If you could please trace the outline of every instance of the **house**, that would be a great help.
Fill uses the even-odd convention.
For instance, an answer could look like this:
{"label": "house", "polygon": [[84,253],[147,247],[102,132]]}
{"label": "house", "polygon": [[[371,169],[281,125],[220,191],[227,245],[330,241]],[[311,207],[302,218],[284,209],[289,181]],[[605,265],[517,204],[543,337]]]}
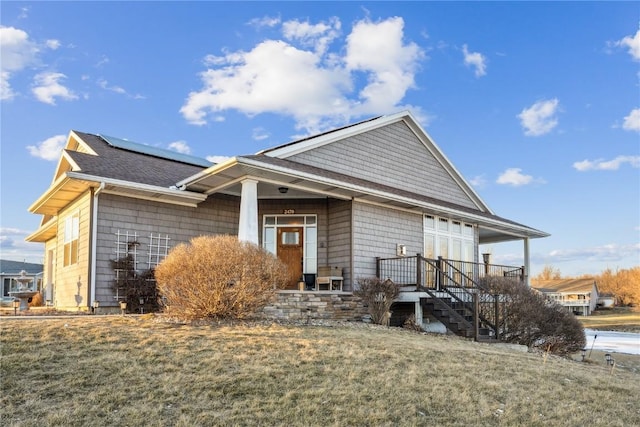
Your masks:
{"label": "house", "polygon": [[583,278],[579,279],[532,280],[531,284],[532,288],[545,295],[546,298],[559,304],[565,307],[573,313],[577,315],[589,316],[595,310],[599,299],[598,290],[596,282],[593,278]]}
{"label": "house", "polygon": [[[414,287],[402,302],[419,306],[426,294],[416,287],[443,287],[445,277],[472,285],[479,274],[495,270],[499,274],[516,274],[523,280],[528,281],[530,239],[549,236],[543,232],[498,216],[487,206],[408,111],[374,118],[213,165],[202,159],[112,137],[71,131],[50,187],[28,208],[31,213],[42,215],[41,226],[26,240],[45,243],[45,282],[52,285],[55,306],[67,309],[87,309],[98,299],[101,307],[116,306],[121,297],[113,287],[115,276],[113,261],[128,255],[138,270],[154,268],[176,244],[202,234],[230,234],[262,246],[279,257],[287,265],[291,280],[282,295],[304,289],[305,294],[332,295],[331,301],[347,299],[360,277],[387,277]],[[522,240],[525,266],[493,266],[479,262],[479,244]]]}
{"label": "house", "polygon": [[2,284],[2,293],[1,297],[10,297],[9,292],[17,291],[20,285],[19,279],[23,280],[23,277],[30,280],[23,283],[31,289],[40,291],[42,290],[43,268],[42,264],[0,259],[0,280]]}

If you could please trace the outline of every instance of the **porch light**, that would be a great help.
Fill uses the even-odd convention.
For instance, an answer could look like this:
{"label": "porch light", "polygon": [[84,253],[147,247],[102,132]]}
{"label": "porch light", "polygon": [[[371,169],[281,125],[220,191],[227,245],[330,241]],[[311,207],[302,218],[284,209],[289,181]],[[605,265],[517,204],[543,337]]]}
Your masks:
{"label": "porch light", "polygon": [[482,255],[484,264],[489,264],[490,262],[490,253],[483,253]]}
{"label": "porch light", "polygon": [[14,315],[14,316],[17,315],[17,310],[20,306],[20,300],[16,299],[14,299],[12,305],[13,303]]}
{"label": "porch light", "polygon": [[608,366],[609,364],[610,366],[612,359],[613,361],[611,354],[607,353],[606,355],[605,353],[605,360]]}
{"label": "porch light", "polygon": [[278,188],[278,191],[282,194],[286,194],[288,191],[288,187],[287,187],[282,186]]}
{"label": "porch light", "polygon": [[99,306],[99,302],[98,300],[94,300],[92,305],[93,307],[94,314],[97,314]]}
{"label": "porch light", "polygon": [[122,316],[124,316],[127,306],[127,302],[125,301],[120,301],[119,303],[121,311]]}

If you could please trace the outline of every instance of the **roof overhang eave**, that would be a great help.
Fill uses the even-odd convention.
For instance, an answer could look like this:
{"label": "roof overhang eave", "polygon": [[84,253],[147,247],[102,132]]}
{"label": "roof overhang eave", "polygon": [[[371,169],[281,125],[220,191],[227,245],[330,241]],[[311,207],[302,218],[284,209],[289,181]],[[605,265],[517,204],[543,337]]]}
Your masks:
{"label": "roof overhang eave", "polygon": [[[481,227],[491,228],[499,236],[497,241],[506,241],[527,238],[538,238],[550,236],[549,234],[524,226],[481,215],[459,210],[454,208],[395,194],[391,192],[374,189],[363,186],[288,168],[279,165],[267,164],[251,158],[238,157],[202,172],[180,183],[187,186],[204,180],[208,176],[215,175],[231,168],[244,168],[243,174],[247,177],[251,177],[251,169],[258,170],[263,176],[257,179],[264,179],[264,173],[273,174],[271,181],[284,183],[292,178],[299,180],[296,185],[300,189],[304,188],[304,182],[315,185],[308,185],[311,192],[315,191],[319,194],[328,195],[313,188],[319,184],[328,188],[336,188],[336,198],[344,199],[347,195],[354,199],[399,207],[406,209],[423,212],[435,212],[476,223]],[[217,187],[217,191],[224,189],[224,185]],[[227,184],[234,184],[237,180]]]}
{"label": "roof overhang eave", "polygon": [[57,232],[56,226],[57,222],[57,218],[53,217],[39,228],[39,229],[27,236],[25,239],[26,242],[43,243],[47,241],[56,236]]}

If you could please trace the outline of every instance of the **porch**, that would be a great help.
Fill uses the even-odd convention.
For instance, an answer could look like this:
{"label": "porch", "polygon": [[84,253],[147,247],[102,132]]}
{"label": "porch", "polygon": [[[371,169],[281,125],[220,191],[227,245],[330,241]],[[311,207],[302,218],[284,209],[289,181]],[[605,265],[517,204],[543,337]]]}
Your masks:
{"label": "porch", "polygon": [[392,326],[401,326],[409,315],[415,315],[416,323],[424,327],[423,322],[424,315],[430,315],[438,321],[448,330],[458,335],[480,341],[499,341],[504,325],[506,296],[492,293],[488,286],[489,279],[499,277],[524,282],[526,277],[525,267],[518,267],[486,263],[466,262],[441,258],[428,259],[419,254],[413,256],[386,258],[376,258],[376,276],[382,280],[390,279],[401,287],[401,293],[392,308]]}

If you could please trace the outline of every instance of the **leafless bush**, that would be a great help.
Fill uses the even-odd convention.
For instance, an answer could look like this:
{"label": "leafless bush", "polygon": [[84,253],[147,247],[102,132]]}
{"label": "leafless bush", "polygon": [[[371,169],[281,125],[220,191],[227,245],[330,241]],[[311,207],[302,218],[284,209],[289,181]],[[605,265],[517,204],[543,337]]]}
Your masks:
{"label": "leafless bush", "polygon": [[235,236],[201,236],[191,240],[189,244],[181,244],[174,248],[164,261],[156,269],[155,274],[159,290],[165,302],[167,313],[186,319],[221,318],[246,318],[267,304],[273,298],[276,289],[284,288],[286,277],[286,268],[276,257],[254,244],[239,241]]}
{"label": "leafless bush", "polygon": [[583,326],[568,309],[546,299],[544,296],[518,280],[502,277],[488,277],[481,281],[480,286],[494,294],[502,295],[505,300],[506,307],[502,335],[503,341],[525,345],[531,348],[539,348],[552,353],[562,355],[574,353],[584,347],[586,342]]}
{"label": "leafless bush", "polygon": [[415,314],[411,314],[404,322],[403,324],[403,328],[415,331],[422,332],[423,330],[421,326],[417,323],[416,319]]}
{"label": "leafless bush", "polygon": [[399,294],[399,287],[392,281],[388,279],[383,281],[376,277],[372,278],[358,279],[358,289],[352,293],[361,298],[367,307],[373,323],[384,325],[388,325],[390,314],[390,308],[394,300]]}

